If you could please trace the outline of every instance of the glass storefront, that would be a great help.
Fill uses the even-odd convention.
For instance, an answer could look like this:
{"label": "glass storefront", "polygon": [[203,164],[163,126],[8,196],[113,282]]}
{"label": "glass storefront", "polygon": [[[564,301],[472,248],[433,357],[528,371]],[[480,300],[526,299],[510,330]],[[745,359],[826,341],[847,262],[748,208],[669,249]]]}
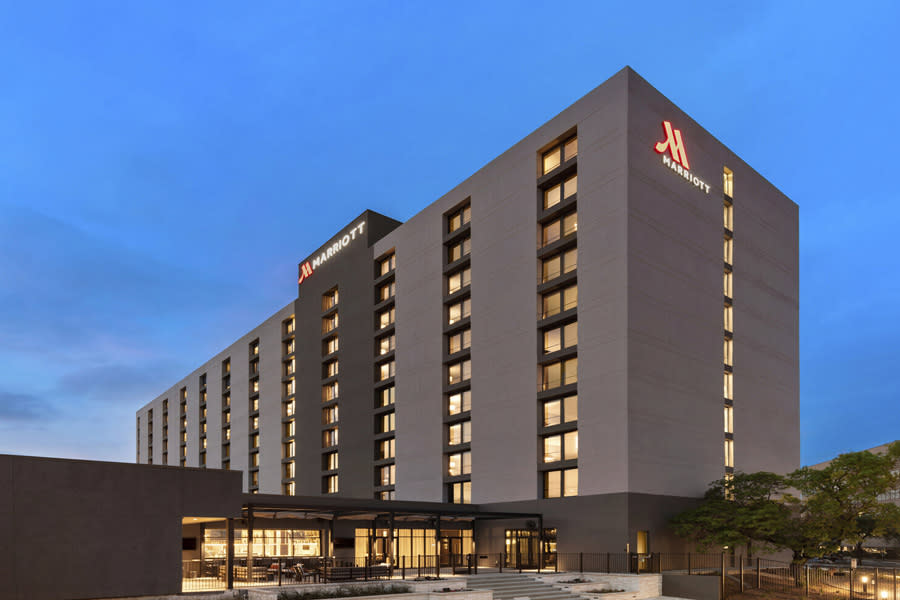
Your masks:
{"label": "glass storefront", "polygon": [[[537,568],[540,561],[541,553],[539,531],[530,529],[508,529],[505,533],[505,551],[504,566],[510,568],[521,568],[528,569]],[[545,528],[543,543],[543,568],[552,567],[556,558],[557,546],[557,530],[553,528]]]}
{"label": "glass storefront", "polygon": [[[318,530],[302,530],[260,529],[253,532],[253,556],[258,557],[314,557],[322,555],[322,532]],[[225,529],[205,529],[202,550],[202,558],[226,558],[227,544],[227,533]],[[246,529],[235,529],[234,536],[234,556],[247,556],[248,538]]]}
{"label": "glass storefront", "polygon": [[[399,564],[401,557],[405,557],[406,563],[411,565],[415,564],[419,556],[434,556],[440,554],[442,563],[447,564],[451,556],[467,555],[474,552],[471,529],[441,529],[440,545],[435,538],[436,529],[430,528],[415,529],[405,528],[396,528],[394,532],[393,554],[394,564]],[[370,556],[374,562],[386,562],[390,551],[389,536],[389,529],[380,528],[374,530],[374,536],[370,538],[372,530],[358,527],[355,531],[355,556],[358,558]]]}

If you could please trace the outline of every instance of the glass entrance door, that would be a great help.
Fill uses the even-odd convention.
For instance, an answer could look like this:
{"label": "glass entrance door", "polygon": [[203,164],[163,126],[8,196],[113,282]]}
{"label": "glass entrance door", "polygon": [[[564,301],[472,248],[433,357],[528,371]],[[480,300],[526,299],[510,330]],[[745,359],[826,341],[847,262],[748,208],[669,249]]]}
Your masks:
{"label": "glass entrance door", "polygon": [[463,545],[461,537],[449,536],[441,537],[440,546],[440,562],[441,566],[455,566],[460,564]]}
{"label": "glass entrance door", "polygon": [[[537,569],[541,559],[540,542],[539,532],[535,530],[506,530],[506,552],[504,560],[504,568]],[[549,528],[544,530],[543,568],[552,568],[556,559],[556,528]]]}

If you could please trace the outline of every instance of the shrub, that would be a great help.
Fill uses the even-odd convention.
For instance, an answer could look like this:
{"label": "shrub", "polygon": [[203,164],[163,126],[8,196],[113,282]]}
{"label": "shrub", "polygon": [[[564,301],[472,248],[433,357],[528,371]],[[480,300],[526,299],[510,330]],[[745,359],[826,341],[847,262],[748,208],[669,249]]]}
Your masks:
{"label": "shrub", "polygon": [[413,590],[406,584],[385,583],[360,586],[342,586],[334,588],[324,588],[307,591],[283,591],[278,594],[278,600],[311,600],[365,596],[372,596],[392,594],[409,593]]}

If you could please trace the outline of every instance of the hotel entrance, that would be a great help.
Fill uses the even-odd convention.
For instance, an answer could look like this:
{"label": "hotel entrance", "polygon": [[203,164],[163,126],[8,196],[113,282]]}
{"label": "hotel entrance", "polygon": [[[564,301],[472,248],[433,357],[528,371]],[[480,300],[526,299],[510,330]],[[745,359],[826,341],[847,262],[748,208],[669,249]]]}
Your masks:
{"label": "hotel entrance", "polygon": [[[557,530],[553,528],[546,528],[542,540],[537,529],[507,529],[505,533],[505,543],[504,568],[525,569],[538,569],[539,565],[541,569],[552,568],[556,560],[556,545]],[[543,553],[543,564],[540,563]],[[543,540],[543,548],[540,546]]]}

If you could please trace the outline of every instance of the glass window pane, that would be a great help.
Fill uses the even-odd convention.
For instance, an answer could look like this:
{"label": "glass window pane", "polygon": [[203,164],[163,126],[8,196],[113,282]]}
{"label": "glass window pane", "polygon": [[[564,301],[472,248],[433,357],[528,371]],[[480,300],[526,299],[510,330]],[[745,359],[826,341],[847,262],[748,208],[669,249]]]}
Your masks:
{"label": "glass window pane", "polygon": [[561,185],[557,185],[544,191],[544,201],[543,205],[545,209],[554,206],[560,202],[561,198]]}
{"label": "glass window pane", "polygon": [[578,496],[578,468],[565,470],[564,473],[564,488],[563,492],[564,496]]}
{"label": "glass window pane", "polygon": [[572,158],[577,155],[578,149],[578,144],[577,137],[574,137],[569,140],[565,142],[564,149],[564,159],[568,160]]}
{"label": "glass window pane", "polygon": [[561,256],[556,256],[549,259],[544,260],[542,264],[542,280],[545,282],[550,280],[560,275],[561,263]]}
{"label": "glass window pane", "polygon": [[569,273],[577,268],[577,249],[573,249],[568,251],[564,255],[564,273]]}
{"label": "glass window pane", "polygon": [[577,328],[577,322],[566,325],[563,330],[564,332],[563,334],[565,346],[566,348],[571,347],[577,345],[578,341]]}
{"label": "glass window pane", "polygon": [[563,292],[563,303],[562,310],[569,310],[573,308],[577,307],[577,285],[566,288]]}
{"label": "glass window pane", "polygon": [[558,435],[553,436],[544,437],[544,451],[543,462],[546,463],[561,461],[562,457],[562,438]]}
{"label": "glass window pane", "polygon": [[564,367],[565,375],[564,384],[569,384],[577,382],[577,358],[572,358],[564,361]]}
{"label": "glass window pane", "polygon": [[566,215],[563,219],[562,236],[567,236],[577,231],[577,213],[571,213],[573,214]]}
{"label": "glass window pane", "polygon": [[555,498],[560,497],[561,487],[561,471],[549,471],[544,473],[544,498]]}
{"label": "glass window pane", "polygon": [[577,404],[577,396],[569,396],[564,399],[564,422],[569,422],[576,421],[578,417]]}
{"label": "glass window pane", "polygon": [[543,316],[544,318],[552,316],[560,312],[560,292],[555,292],[545,295],[543,298]]}
{"label": "glass window pane", "polygon": [[578,431],[569,432],[564,435],[564,456],[566,460],[574,459],[578,457]]}
{"label": "glass window pane", "polygon": [[560,424],[561,401],[557,400],[544,403],[543,418],[543,426],[551,426]]}
{"label": "glass window pane", "polygon": [[557,362],[543,367],[543,389],[551,389],[561,385],[562,375],[562,364]]}
{"label": "glass window pane", "polygon": [[563,186],[564,188],[564,198],[568,198],[572,196],[577,193],[577,175],[575,175],[565,181]]}
{"label": "glass window pane", "polygon": [[561,156],[559,147],[557,147],[543,155],[542,165],[544,174],[548,173],[559,166],[561,161]]}
{"label": "glass window pane", "polygon": [[560,237],[560,221],[556,220],[544,226],[542,232],[542,244],[545,245],[557,241]]}

